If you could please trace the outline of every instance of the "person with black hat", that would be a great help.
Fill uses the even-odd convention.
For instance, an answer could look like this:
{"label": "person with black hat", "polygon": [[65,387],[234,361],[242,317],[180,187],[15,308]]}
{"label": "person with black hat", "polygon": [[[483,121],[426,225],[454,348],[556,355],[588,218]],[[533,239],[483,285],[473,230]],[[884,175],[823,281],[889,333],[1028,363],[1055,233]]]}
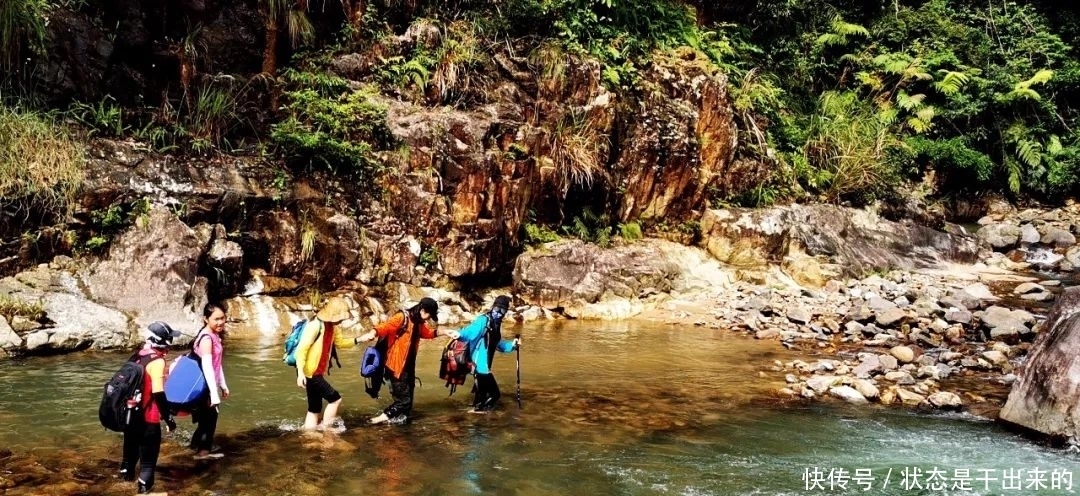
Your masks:
{"label": "person with black hat", "polygon": [[502,340],[501,323],[509,311],[511,300],[509,296],[501,295],[495,299],[489,311],[479,316],[471,323],[459,331],[448,331],[447,335],[454,339],[459,339],[468,343],[468,348],[474,367],[474,396],[472,412],[477,413],[487,412],[494,408],[501,395],[499,388],[491,369],[495,351],[506,353],[514,351],[520,342],[520,338],[509,340]]}
{"label": "person with black hat", "polygon": [[434,327],[428,325],[427,321],[438,322],[438,304],[433,298],[424,297],[416,305],[396,313],[374,329],[357,338],[358,341],[369,341],[376,338],[387,340],[387,351],[385,359],[385,377],[390,383],[393,402],[380,414],[368,420],[370,424],[388,423],[401,424],[407,421],[413,406],[416,357],[420,339],[432,339],[443,334]]}
{"label": "person with black hat", "polygon": [[162,321],[150,323],[145,344],[131,359],[140,361],[144,369],[143,388],[141,395],[142,415],[133,419],[123,432],[123,450],[120,474],[121,478],[130,481],[136,479],[135,466],[139,464],[137,488],[137,494],[156,494],[151,492],[155,481],[154,474],[162,440],[161,422],[165,422],[167,428],[170,432],[176,428],[164,391],[166,368],[165,356],[172,341],[181,334]]}

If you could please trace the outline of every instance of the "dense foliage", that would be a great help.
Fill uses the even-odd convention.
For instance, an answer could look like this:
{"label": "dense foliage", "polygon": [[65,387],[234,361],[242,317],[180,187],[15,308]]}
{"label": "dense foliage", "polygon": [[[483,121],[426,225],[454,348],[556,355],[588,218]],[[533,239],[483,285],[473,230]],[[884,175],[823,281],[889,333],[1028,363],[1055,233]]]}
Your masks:
{"label": "dense foliage", "polygon": [[[912,183],[933,176],[932,190],[943,196],[991,192],[1057,202],[1076,192],[1080,176],[1078,17],[1076,8],[1042,0],[987,2],[939,0],[873,1],[760,0],[743,2],[707,2],[700,0],[426,0],[368,2],[342,1],[336,27],[327,28],[314,2],[259,2],[265,20],[264,77],[273,78],[270,116],[257,126],[238,107],[237,96],[249,90],[213,82],[196,85],[190,75],[196,66],[198,27],[192,27],[180,50],[179,92],[150,112],[119,108],[110,95],[98,102],[73,102],[70,116],[103,134],[137,136],[161,149],[184,148],[207,154],[243,141],[243,133],[265,138],[261,149],[303,167],[326,166],[335,171],[373,175],[381,171],[374,152],[392,149],[381,99],[396,98],[432,106],[467,107],[484,99],[478,91],[494,46],[528,38],[528,46],[560,49],[600,61],[603,81],[615,91],[629,91],[656,51],[690,51],[727,74],[740,134],[740,158],[755,161],[770,172],[755,189],[715,200],[753,204],[798,200],[862,203],[902,192]],[[29,51],[48,49],[45,28],[49,12],[81,2],[34,0],[0,3],[0,63],[9,67]],[[330,53],[363,52],[377,62],[360,88],[329,74]],[[401,52],[384,54],[387,41],[409,30],[438,34]],[[278,61],[280,53],[304,54]]]}

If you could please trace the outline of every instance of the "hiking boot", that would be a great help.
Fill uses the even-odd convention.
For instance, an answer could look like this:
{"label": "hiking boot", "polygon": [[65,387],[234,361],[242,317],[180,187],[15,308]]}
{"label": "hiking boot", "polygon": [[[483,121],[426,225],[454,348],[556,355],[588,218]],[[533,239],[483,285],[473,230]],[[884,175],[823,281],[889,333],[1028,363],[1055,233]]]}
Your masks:
{"label": "hiking boot", "polygon": [[391,425],[401,425],[407,423],[408,419],[407,415],[402,414],[397,416],[387,419],[387,423]]}
{"label": "hiking boot", "polygon": [[134,470],[130,470],[126,468],[121,468],[118,473],[118,477],[125,481],[134,481],[136,477]]}
{"label": "hiking boot", "polygon": [[387,422],[390,420],[386,413],[382,413],[378,415],[369,419],[368,423],[374,425],[375,425]]}

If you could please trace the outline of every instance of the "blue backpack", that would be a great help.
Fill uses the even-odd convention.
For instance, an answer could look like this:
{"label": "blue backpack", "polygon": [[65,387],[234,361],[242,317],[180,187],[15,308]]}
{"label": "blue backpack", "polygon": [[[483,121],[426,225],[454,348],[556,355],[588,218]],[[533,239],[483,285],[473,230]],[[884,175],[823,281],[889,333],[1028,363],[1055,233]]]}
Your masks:
{"label": "blue backpack", "polygon": [[[284,344],[284,352],[283,361],[287,366],[296,367],[296,358],[295,353],[302,335],[304,327],[309,322],[305,319],[294,324]],[[337,353],[336,346],[331,344],[331,361],[336,362],[339,369],[341,366]],[[320,324],[314,340],[317,341],[324,327]],[[328,367],[327,374],[331,373]]]}
{"label": "blue backpack", "polygon": [[283,361],[286,365],[296,367],[296,362],[295,351],[299,342],[304,328],[308,321],[303,319],[294,324],[284,344],[284,352]]}

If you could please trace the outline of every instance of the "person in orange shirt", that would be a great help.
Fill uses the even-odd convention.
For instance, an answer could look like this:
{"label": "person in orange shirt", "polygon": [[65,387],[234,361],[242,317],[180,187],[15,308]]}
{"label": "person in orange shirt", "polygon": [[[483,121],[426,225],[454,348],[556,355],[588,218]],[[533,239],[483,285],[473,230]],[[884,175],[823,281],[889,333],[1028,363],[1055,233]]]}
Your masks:
{"label": "person in orange shirt", "polygon": [[446,334],[427,324],[428,319],[437,324],[438,304],[434,299],[425,297],[417,304],[402,312],[398,312],[372,330],[357,338],[358,341],[369,341],[376,338],[387,340],[387,351],[385,359],[385,377],[390,383],[393,402],[380,414],[368,420],[370,424],[386,423],[401,424],[407,421],[413,406],[416,358],[420,339],[432,339]]}
{"label": "person in orange shirt", "polygon": [[[339,392],[323,377],[329,373],[330,360],[335,354],[335,348],[345,349],[354,347],[360,340],[346,337],[341,331],[344,326],[342,322],[351,319],[351,310],[345,299],[338,295],[329,299],[317,313],[315,318],[305,324],[295,352],[297,376],[296,385],[306,391],[308,407],[303,427],[304,431],[319,430],[332,430],[342,398]],[[328,403],[320,418],[320,413],[324,399]]]}
{"label": "person in orange shirt", "polygon": [[154,476],[162,439],[161,422],[164,421],[169,431],[175,430],[176,425],[172,417],[164,391],[166,368],[165,359],[168,347],[181,334],[163,322],[158,321],[150,324],[148,328],[149,332],[145,344],[131,359],[139,361],[144,366],[143,389],[141,397],[143,415],[132,420],[123,432],[123,458],[121,464],[120,476],[125,480],[134,480],[136,476],[135,467],[139,463],[137,494],[166,494],[152,492],[155,480]]}

